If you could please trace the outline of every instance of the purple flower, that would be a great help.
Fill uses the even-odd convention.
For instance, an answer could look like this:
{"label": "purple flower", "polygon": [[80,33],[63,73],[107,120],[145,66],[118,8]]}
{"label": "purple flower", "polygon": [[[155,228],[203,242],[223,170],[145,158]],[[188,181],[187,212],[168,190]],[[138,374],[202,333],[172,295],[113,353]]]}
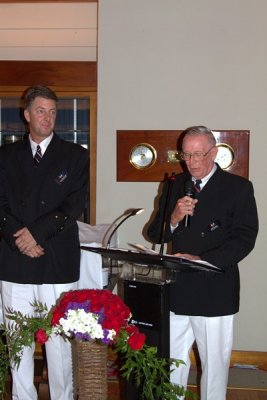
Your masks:
{"label": "purple flower", "polygon": [[76,332],[74,335],[77,340],[82,341],[88,341],[92,339],[90,335],[87,333]]}
{"label": "purple flower", "polygon": [[66,313],[70,310],[74,310],[83,309],[87,312],[90,312],[90,300],[86,300],[85,302],[69,302],[66,308]]}

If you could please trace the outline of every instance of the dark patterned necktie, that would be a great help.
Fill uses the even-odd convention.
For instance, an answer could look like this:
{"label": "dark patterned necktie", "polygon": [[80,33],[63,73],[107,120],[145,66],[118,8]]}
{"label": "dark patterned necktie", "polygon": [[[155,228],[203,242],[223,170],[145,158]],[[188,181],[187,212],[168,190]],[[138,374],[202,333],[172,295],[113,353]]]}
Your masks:
{"label": "dark patterned necktie", "polygon": [[203,180],[200,179],[196,180],[194,185],[195,193],[195,198],[197,198],[198,197],[201,190],[200,183],[201,185],[202,181]]}
{"label": "dark patterned necktie", "polygon": [[42,155],[41,148],[38,144],[37,147],[36,152],[34,158],[34,163],[36,167],[38,166],[42,158]]}

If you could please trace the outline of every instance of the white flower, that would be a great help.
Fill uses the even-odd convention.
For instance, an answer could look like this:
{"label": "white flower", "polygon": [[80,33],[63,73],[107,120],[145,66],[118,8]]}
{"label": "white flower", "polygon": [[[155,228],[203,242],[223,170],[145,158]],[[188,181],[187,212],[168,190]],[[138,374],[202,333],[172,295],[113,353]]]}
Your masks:
{"label": "white flower", "polygon": [[116,331],[114,329],[110,329],[112,330],[109,330],[107,337],[109,340],[113,340],[114,339],[116,335]]}
{"label": "white flower", "polygon": [[101,324],[98,323],[99,316],[97,314],[89,313],[82,309],[76,310],[68,310],[67,315],[66,313],[66,318],[61,318],[59,321],[62,331],[68,336],[71,334],[81,333],[82,334],[88,334],[93,339],[102,339],[104,336],[103,330]]}

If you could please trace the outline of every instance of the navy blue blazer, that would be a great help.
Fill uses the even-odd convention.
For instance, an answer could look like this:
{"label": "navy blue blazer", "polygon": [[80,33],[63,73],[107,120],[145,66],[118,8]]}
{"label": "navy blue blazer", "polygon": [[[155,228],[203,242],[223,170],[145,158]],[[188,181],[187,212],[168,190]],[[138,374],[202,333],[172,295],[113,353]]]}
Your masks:
{"label": "navy blue blazer", "polygon": [[[76,221],[81,215],[84,209],[88,184],[89,162],[88,151],[79,145],[61,140],[55,133],[38,167],[34,166],[32,153],[28,137],[13,144],[4,145],[0,149],[0,230],[1,234],[0,249],[0,279],[11,282],[36,284],[49,283],[69,283],[79,280],[79,271],[80,255],[78,229]],[[35,239],[44,249],[45,255],[33,259],[23,254],[16,248],[13,234],[19,229],[25,226],[29,229]]]}
{"label": "navy blue blazer", "polygon": [[[184,196],[185,181],[191,177],[188,173],[183,173],[176,176],[171,192],[168,206],[165,238],[165,242],[172,242],[172,253],[187,253],[200,256],[204,260],[221,268],[224,273],[205,272],[199,271],[175,273],[175,282],[171,284],[171,310],[178,314],[187,315],[218,316],[234,314],[239,310],[239,291],[240,287],[238,263],[251,252],[254,246],[258,230],[258,218],[252,183],[244,178],[225,172],[218,166],[216,171],[204,187],[200,193],[193,217],[191,217],[189,227],[185,228],[182,221],[172,234],[170,228],[170,217],[177,200]],[[159,243],[164,210],[168,188],[168,181],[164,186],[162,195],[159,204],[159,208],[154,219],[149,226],[147,233],[152,242]]]}

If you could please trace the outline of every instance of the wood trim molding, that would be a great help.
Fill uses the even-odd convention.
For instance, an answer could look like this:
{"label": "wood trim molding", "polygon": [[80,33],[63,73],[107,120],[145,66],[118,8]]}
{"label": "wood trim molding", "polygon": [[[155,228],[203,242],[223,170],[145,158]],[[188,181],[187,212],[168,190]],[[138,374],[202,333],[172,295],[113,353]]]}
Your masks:
{"label": "wood trim molding", "polygon": [[253,351],[238,351],[234,350],[236,351],[232,351],[231,362],[231,367],[235,364],[251,365],[255,366],[260,369],[265,370],[267,370],[267,352]]}
{"label": "wood trim molding", "polygon": [[65,61],[0,61],[0,86],[26,86],[26,87],[38,84],[43,84],[49,86],[58,86],[61,84],[65,87],[84,87],[97,88],[97,62]]}
{"label": "wood trim molding", "polygon": [[[267,371],[267,352],[255,351],[249,351],[233,350],[231,356],[230,367],[233,367],[235,363],[236,364],[245,365],[249,365],[257,367],[259,369]],[[198,353],[197,348],[195,348],[191,351],[190,356],[190,358],[192,365],[196,366],[200,366],[200,361]]]}

